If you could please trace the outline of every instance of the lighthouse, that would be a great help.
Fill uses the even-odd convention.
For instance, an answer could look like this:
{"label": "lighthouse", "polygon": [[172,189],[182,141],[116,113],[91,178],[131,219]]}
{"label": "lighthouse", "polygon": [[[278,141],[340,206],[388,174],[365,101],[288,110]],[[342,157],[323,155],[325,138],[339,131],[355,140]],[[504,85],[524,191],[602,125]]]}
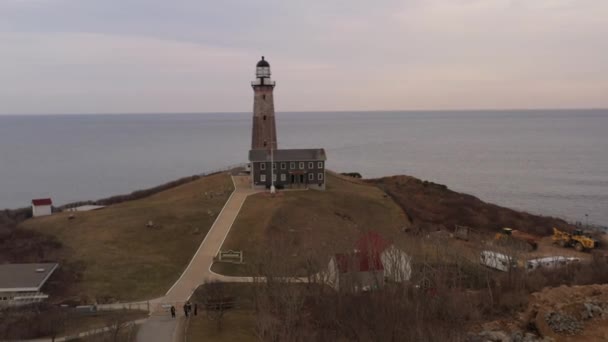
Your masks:
{"label": "lighthouse", "polygon": [[275,86],[275,82],[271,80],[270,64],[265,59],[263,55],[261,59],[256,66],[256,78],[252,83],[252,87],[254,91],[253,121],[252,130],[252,141],[251,150],[277,150],[277,141],[273,92]]}
{"label": "lighthouse", "polygon": [[298,149],[277,149],[277,140],[273,94],[275,82],[271,80],[270,64],[263,57],[256,65],[256,79],[251,83],[254,91],[254,100],[251,149],[249,153],[251,184],[253,188],[269,188],[272,194],[276,189],[311,189],[324,190],[326,182],[325,177],[325,163],[327,159],[324,148]]}

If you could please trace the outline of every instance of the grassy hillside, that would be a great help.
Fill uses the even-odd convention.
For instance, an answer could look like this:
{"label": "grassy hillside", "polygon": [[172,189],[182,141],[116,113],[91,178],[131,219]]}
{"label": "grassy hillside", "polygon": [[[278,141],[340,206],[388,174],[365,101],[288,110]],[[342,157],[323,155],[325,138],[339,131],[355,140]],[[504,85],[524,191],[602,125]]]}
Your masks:
{"label": "grassy hillside", "polygon": [[[63,279],[60,272],[51,287],[60,297],[103,301],[149,299],[163,295],[179,276],[188,263],[232,191],[233,185],[229,174],[223,173],[206,177],[141,199],[113,205],[97,211],[75,213],[75,219],[68,219],[70,214],[66,212],[44,217],[26,220],[20,227],[52,236],[63,246],[51,255],[44,256],[48,260],[59,260],[65,268],[78,270],[79,276]],[[154,227],[145,227],[149,221],[153,221]]]}
{"label": "grassy hillside", "polygon": [[[327,191],[283,191],[273,198],[267,193],[262,193],[251,196],[247,199],[222,248],[227,249],[243,250],[245,261],[250,264],[263,259],[264,255],[271,254],[284,258],[302,274],[306,260],[310,255],[324,257],[330,254],[347,251],[353,248],[353,243],[364,231],[373,230],[390,239],[400,234],[401,229],[408,224],[404,213],[394,201],[377,187],[360,182],[350,181],[332,174],[327,175]],[[214,271],[228,274],[247,274],[247,268],[223,264],[215,264]]]}
{"label": "grassy hillside", "polygon": [[408,176],[394,176],[367,181],[371,184],[377,185],[393,198],[403,209],[407,215],[410,222],[415,228],[424,231],[443,229],[453,229],[455,224],[467,226],[483,231],[495,232],[505,226],[540,235],[547,235],[552,233],[551,227],[571,227],[568,223],[560,219],[535,215],[506,208],[493,204],[484,202],[473,196],[448,190],[447,186],[424,181]]}

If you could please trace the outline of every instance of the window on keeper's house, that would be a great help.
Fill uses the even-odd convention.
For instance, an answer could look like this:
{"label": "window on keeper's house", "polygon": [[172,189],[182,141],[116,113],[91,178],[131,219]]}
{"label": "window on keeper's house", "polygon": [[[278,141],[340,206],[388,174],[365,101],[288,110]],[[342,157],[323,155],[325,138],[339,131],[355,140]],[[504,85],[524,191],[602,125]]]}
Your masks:
{"label": "window on keeper's house", "polygon": [[286,181],[286,174],[281,174],[280,177],[281,181],[284,182]]}
{"label": "window on keeper's house", "polygon": [[314,162],[309,162],[308,165],[308,169],[313,169],[314,167]]}
{"label": "window on keeper's house", "polygon": [[304,162],[300,162],[299,165],[299,169],[304,169],[305,163]]}
{"label": "window on keeper's house", "polygon": [[284,170],[286,169],[286,164],[287,163],[283,162],[281,164],[281,169]]}
{"label": "window on keeper's house", "polygon": [[260,180],[261,182],[265,182],[266,180],[266,175],[262,174],[261,176],[260,174]]}
{"label": "window on keeper's house", "polygon": [[318,163],[318,168],[321,169],[323,168],[323,162],[321,161],[319,162]]}
{"label": "window on keeper's house", "polygon": [[260,170],[266,170],[266,164],[265,163],[261,163],[260,166]]}
{"label": "window on keeper's house", "polygon": [[313,181],[314,179],[314,173],[309,173],[308,175],[308,179],[309,181]]}
{"label": "window on keeper's house", "polygon": [[321,181],[324,179],[324,174],[322,173],[318,173],[318,180]]}
{"label": "window on keeper's house", "polygon": [[295,163],[296,162],[290,162],[290,169],[295,169],[296,168]]}

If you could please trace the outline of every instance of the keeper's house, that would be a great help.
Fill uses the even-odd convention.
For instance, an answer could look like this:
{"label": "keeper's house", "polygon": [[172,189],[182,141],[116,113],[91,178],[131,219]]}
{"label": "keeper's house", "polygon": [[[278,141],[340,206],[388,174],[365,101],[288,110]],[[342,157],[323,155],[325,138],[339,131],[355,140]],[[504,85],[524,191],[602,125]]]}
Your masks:
{"label": "keeper's house", "polygon": [[250,150],[249,157],[251,164],[251,174],[253,186],[257,188],[270,188],[273,183],[277,189],[292,188],[308,188],[321,190],[325,190],[325,167],[326,155],[324,149],[298,149],[268,150],[259,149],[257,150]]}
{"label": "keeper's house", "polygon": [[42,301],[49,297],[40,291],[49,278],[57,268],[59,264],[53,263],[30,263],[28,264],[4,264],[0,265],[0,307],[17,306],[35,303]]}

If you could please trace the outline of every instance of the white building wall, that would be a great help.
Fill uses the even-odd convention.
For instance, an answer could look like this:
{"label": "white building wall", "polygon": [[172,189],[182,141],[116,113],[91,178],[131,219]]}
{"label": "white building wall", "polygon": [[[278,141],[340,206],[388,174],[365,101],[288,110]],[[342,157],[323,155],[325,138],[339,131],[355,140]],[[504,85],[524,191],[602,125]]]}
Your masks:
{"label": "white building wall", "polygon": [[52,212],[51,205],[45,205],[41,206],[32,206],[32,213],[33,217],[35,217],[51,215]]}
{"label": "white building wall", "polygon": [[337,290],[339,289],[339,272],[337,264],[335,257],[332,257],[329,262],[328,266],[327,277],[326,282],[327,280],[327,284]]}
{"label": "white building wall", "polygon": [[384,250],[380,256],[385,273],[384,274],[389,281],[396,282],[403,282],[409,280],[411,276],[411,258],[403,251],[398,249],[393,245]]}

